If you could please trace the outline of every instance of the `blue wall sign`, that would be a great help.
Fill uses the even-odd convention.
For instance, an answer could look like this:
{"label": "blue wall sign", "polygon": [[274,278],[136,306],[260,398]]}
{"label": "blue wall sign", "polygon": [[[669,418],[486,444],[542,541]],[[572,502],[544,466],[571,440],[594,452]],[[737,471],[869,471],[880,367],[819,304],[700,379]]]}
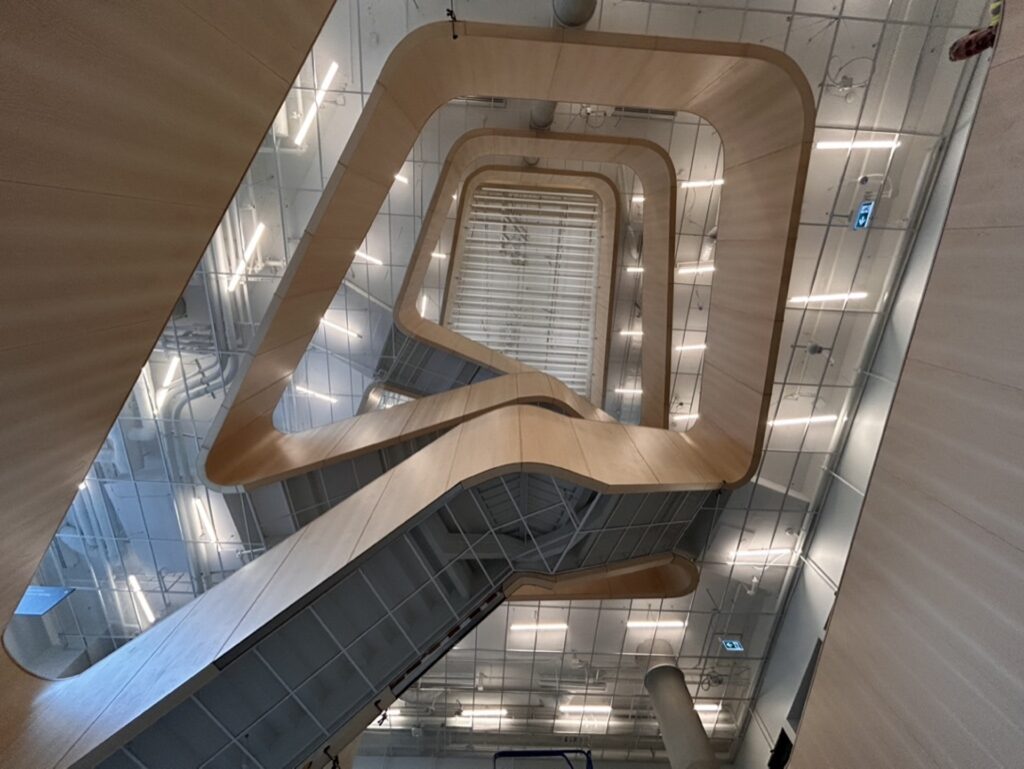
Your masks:
{"label": "blue wall sign", "polygon": [[864,200],[860,205],[857,213],[854,219],[853,226],[853,230],[862,230],[868,228],[872,215],[875,204],[875,200]]}

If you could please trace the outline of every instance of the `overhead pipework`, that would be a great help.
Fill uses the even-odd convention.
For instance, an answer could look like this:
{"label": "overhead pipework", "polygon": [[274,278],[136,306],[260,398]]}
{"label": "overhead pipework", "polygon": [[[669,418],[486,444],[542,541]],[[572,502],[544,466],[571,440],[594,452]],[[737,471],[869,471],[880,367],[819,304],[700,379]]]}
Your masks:
{"label": "overhead pipework", "polygon": [[[582,27],[590,21],[596,9],[596,0],[552,0],[552,6],[554,18],[557,24],[564,28],[575,28]],[[531,130],[548,130],[553,123],[557,102],[553,101],[539,100],[532,102],[530,109],[529,126]]]}
{"label": "overhead pipework", "polygon": [[655,662],[644,675],[644,685],[650,695],[653,708],[657,718],[671,769],[717,769],[718,764],[706,731],[696,710],[682,671],[673,664]]}

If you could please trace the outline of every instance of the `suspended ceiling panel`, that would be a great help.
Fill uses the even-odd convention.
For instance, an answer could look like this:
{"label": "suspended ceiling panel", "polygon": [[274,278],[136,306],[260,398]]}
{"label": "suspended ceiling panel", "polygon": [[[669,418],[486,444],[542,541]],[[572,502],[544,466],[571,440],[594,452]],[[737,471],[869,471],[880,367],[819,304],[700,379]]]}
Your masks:
{"label": "suspended ceiling panel", "polygon": [[601,210],[599,198],[588,192],[529,190],[482,184],[474,189],[460,234],[461,242],[453,269],[447,325],[456,331],[516,360],[555,376],[583,396],[590,395],[597,329],[597,282]]}

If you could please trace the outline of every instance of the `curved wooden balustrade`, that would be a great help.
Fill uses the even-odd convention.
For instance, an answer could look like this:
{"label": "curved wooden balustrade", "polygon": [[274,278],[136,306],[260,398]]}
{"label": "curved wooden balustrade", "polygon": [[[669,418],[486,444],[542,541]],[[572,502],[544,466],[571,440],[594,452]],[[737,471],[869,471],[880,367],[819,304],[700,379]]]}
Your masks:
{"label": "curved wooden balustrade", "polygon": [[525,573],[516,576],[506,582],[503,591],[508,601],[583,600],[598,600],[678,597],[688,595],[697,588],[699,577],[698,569],[691,559],[672,553],[666,553],[563,574]]}
{"label": "curved wooden balustrade", "polygon": [[[644,381],[665,382],[665,387],[648,388],[642,397],[643,424],[666,426],[668,409],[669,345],[672,316],[672,265],[674,250],[676,188],[673,162],[661,146],[644,139],[560,133],[490,129],[477,129],[462,135],[449,152],[424,219],[395,308],[396,323],[407,335],[508,374],[526,368],[521,364],[420,315],[416,303],[430,260],[430,255],[442,231],[451,196],[467,185],[459,196],[458,223],[475,187],[473,179],[490,157],[534,157],[549,160],[624,164],[635,172],[642,185],[646,201],[643,220],[645,279],[642,285],[642,302],[648,330],[641,345],[641,365]],[[603,388],[599,394],[590,393],[593,401],[602,402]],[[455,242],[457,258],[460,241],[458,225]]]}
{"label": "curved wooden balustrade", "polygon": [[[270,415],[366,233],[428,115],[449,100],[465,94],[488,93],[527,98],[635,104],[698,113],[716,126],[725,148],[727,184],[723,187],[716,261],[716,300],[711,312],[704,370],[701,425],[694,428],[720,441],[722,451],[740,457],[748,476],[758,453],[781,328],[781,317],[812,134],[813,100],[800,70],[780,52],[755,46],[465,23],[456,42],[444,24],[417,29],[397,46],[386,65],[290,265],[250,365],[217,440],[228,440],[258,419],[269,429]],[[668,317],[672,268],[645,271],[645,315]],[[660,404],[667,398],[667,366],[646,363],[643,388]],[[411,276],[398,308],[399,325],[416,334],[423,325],[409,288],[417,283]],[[644,347],[668,349],[668,325],[649,329]],[[656,219],[660,195],[644,213]],[[499,62],[527,61],[524,67],[506,67]],[[447,185],[439,185],[436,195],[451,195]],[[662,416],[644,421],[664,425]]]}

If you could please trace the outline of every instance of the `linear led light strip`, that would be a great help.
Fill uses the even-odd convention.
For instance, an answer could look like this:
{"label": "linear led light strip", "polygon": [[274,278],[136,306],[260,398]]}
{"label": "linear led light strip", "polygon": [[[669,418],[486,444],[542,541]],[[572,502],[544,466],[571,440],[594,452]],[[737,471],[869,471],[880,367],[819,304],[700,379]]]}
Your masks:
{"label": "linear led light strip", "polygon": [[509,714],[506,708],[498,708],[496,709],[479,709],[463,710],[458,716],[465,718],[498,718],[505,717]]}
{"label": "linear led light strip", "polygon": [[712,273],[716,270],[714,264],[703,264],[705,265],[687,266],[679,267],[677,270],[678,274],[703,274]]}
{"label": "linear led light strip", "polygon": [[237,288],[242,277],[245,273],[258,244],[265,231],[265,225],[259,221],[254,232],[244,250],[242,259],[236,268],[228,284],[228,291],[232,292]]}
{"label": "linear led light strip", "polygon": [[863,140],[841,141],[820,141],[816,143],[815,148],[822,150],[828,150],[839,149],[843,150],[864,149],[894,149],[902,145],[901,143],[898,138],[886,140]]}
{"label": "linear led light strip", "polygon": [[672,414],[672,420],[683,421],[695,420],[699,418],[699,413],[692,413],[688,414]]}
{"label": "linear led light strip", "polygon": [[705,342],[700,344],[681,345],[675,347],[675,351],[680,352],[686,352],[701,351],[705,350],[707,346]]}
{"label": "linear led light strip", "polygon": [[524,623],[522,624],[510,624],[509,629],[513,631],[531,631],[535,632],[546,631],[564,631],[568,629],[567,623]]}
{"label": "linear led light strip", "polygon": [[160,410],[168,394],[170,386],[180,364],[180,356],[173,356],[163,380],[160,388],[157,393],[155,401],[157,410]]}
{"label": "linear led light strip", "polygon": [[127,577],[128,585],[138,605],[146,619],[151,625],[155,620],[155,615],[135,575],[131,574]]}
{"label": "linear led light strip", "polygon": [[641,266],[630,266],[626,268],[626,273],[643,273],[645,269]]}
{"label": "linear led light strip", "polygon": [[438,251],[434,251],[431,253],[431,257],[437,259],[447,259],[447,254],[443,252]]}
{"label": "linear led light strip", "polygon": [[642,388],[635,388],[617,387],[615,389],[615,393],[625,395],[641,395],[643,391],[642,392]]}
{"label": "linear led light strip", "polygon": [[627,620],[627,628],[642,629],[679,628],[685,628],[688,624],[683,620]]}
{"label": "linear led light strip", "polygon": [[768,422],[768,425],[776,427],[814,424],[833,423],[838,421],[839,415],[831,414],[829,415],[821,415],[808,417],[775,419]]}
{"label": "linear led light strip", "polygon": [[619,332],[620,336],[629,337],[640,337],[644,334],[642,330],[628,330],[624,329]]}
{"label": "linear led light strip", "polygon": [[307,112],[304,118],[299,130],[294,139],[295,146],[301,146],[323,101],[330,86],[339,68],[337,62],[332,61],[322,82],[315,95],[315,106]]}
{"label": "linear led light strip", "polygon": [[730,563],[735,564],[745,559],[759,561],[768,558],[792,554],[792,548],[769,548],[767,549],[735,550]]}
{"label": "linear led light strip", "polygon": [[360,334],[348,328],[327,320],[326,318],[322,318],[321,323],[327,327],[343,333],[353,338],[362,338]]}
{"label": "linear led light strip", "polygon": [[383,262],[379,259],[359,250],[354,252],[355,256],[365,261],[378,266],[382,266]]}
{"label": "linear led light strip", "polygon": [[332,397],[309,389],[305,387],[296,385],[295,390],[300,393],[307,395],[311,397],[326,401],[333,404],[337,402],[337,398]]}
{"label": "linear led light strip", "polygon": [[563,705],[559,707],[560,712],[568,714],[610,714],[613,708],[609,705]]}
{"label": "linear led light strip", "polygon": [[684,189],[689,189],[708,188],[722,186],[724,183],[724,179],[718,178],[719,179],[685,181],[680,183],[680,187]]}
{"label": "linear led light strip", "polygon": [[796,304],[806,304],[816,302],[835,302],[864,299],[868,296],[867,292],[859,291],[855,292],[827,294],[822,294],[790,297],[789,303]]}

